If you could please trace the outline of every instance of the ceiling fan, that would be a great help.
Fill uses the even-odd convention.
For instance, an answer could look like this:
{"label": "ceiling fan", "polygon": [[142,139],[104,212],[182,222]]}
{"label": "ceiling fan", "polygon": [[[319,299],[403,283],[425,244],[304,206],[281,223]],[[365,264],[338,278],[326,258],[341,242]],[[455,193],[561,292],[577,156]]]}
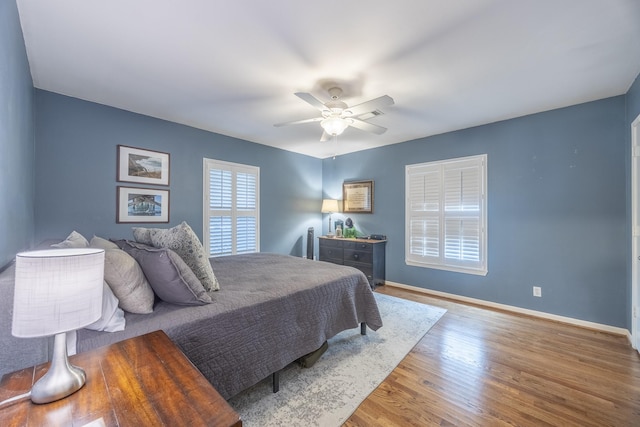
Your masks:
{"label": "ceiling fan", "polygon": [[343,90],[338,87],[332,87],[328,89],[331,100],[324,103],[309,93],[300,92],[294,94],[322,112],[320,117],[313,118],[275,124],[276,127],[314,122],[320,122],[323,132],[320,141],[327,141],[330,137],[340,135],[349,126],[365,131],[380,135],[388,129],[365,121],[383,113],[377,109],[387,106],[393,105],[394,101],[390,96],[386,95],[350,107],[344,102],[340,100]]}

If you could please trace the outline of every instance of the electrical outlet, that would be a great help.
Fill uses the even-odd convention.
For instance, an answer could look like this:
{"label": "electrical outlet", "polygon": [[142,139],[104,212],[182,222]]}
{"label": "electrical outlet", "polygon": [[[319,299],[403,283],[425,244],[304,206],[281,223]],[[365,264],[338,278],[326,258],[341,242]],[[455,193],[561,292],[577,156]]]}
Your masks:
{"label": "electrical outlet", "polygon": [[541,291],[541,287],[537,286],[533,286],[533,296],[537,297],[541,297],[542,295]]}

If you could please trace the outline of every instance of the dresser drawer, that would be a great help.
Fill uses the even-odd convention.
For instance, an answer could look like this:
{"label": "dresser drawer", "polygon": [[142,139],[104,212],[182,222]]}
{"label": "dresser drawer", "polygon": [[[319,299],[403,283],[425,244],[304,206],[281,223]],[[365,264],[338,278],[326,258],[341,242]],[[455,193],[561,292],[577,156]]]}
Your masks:
{"label": "dresser drawer", "polygon": [[323,247],[342,248],[343,246],[343,240],[338,238],[333,238],[335,239],[322,239],[319,246]]}
{"label": "dresser drawer", "polygon": [[344,257],[345,265],[347,261],[348,262],[357,262],[362,263],[369,264],[373,263],[373,255],[371,251],[354,250],[350,249],[344,249]]}
{"label": "dresser drawer", "polygon": [[343,257],[344,253],[342,247],[337,247],[329,245],[324,244],[320,245],[319,252],[319,259],[322,261],[330,261],[339,264],[343,264]]}
{"label": "dresser drawer", "polygon": [[364,242],[348,241],[344,241],[344,246],[345,250],[347,249],[361,251],[365,251],[372,252],[373,248],[373,244]]}

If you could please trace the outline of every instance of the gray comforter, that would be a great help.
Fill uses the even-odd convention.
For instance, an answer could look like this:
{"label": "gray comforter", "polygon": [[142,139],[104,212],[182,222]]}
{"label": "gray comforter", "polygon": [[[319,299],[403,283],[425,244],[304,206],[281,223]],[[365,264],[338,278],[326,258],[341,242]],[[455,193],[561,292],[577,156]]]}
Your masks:
{"label": "gray comforter", "polygon": [[325,340],[344,330],[357,327],[363,321],[370,329],[377,330],[382,323],[375,299],[364,274],[353,268],[288,256],[264,253],[211,258],[213,269],[222,289],[213,293],[214,303],[195,307],[179,306],[160,301],[156,303],[153,313],[144,315],[126,313],[127,325],[124,331],[111,333],[82,330],[78,332],[78,351],[84,351],[156,330],[163,329],[195,365],[225,398],[229,398],[286,366],[300,357],[320,347]]}

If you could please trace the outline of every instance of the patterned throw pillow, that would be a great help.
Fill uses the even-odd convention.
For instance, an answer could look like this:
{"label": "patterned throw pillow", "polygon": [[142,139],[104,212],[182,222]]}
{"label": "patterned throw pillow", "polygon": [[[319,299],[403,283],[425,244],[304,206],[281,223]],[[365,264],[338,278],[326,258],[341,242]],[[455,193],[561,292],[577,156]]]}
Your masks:
{"label": "patterned throw pillow", "polygon": [[146,228],[142,227],[132,227],[133,232],[134,240],[139,243],[145,244],[150,246],[154,246],[151,239],[151,231],[159,229]]}
{"label": "patterned throw pillow", "polygon": [[167,248],[172,250],[178,254],[192,270],[203,286],[208,291],[215,291],[219,290],[219,284],[215,276],[210,263],[209,258],[202,244],[196,234],[184,220],[181,224],[169,229],[150,229],[150,235],[153,246],[159,248]]}

